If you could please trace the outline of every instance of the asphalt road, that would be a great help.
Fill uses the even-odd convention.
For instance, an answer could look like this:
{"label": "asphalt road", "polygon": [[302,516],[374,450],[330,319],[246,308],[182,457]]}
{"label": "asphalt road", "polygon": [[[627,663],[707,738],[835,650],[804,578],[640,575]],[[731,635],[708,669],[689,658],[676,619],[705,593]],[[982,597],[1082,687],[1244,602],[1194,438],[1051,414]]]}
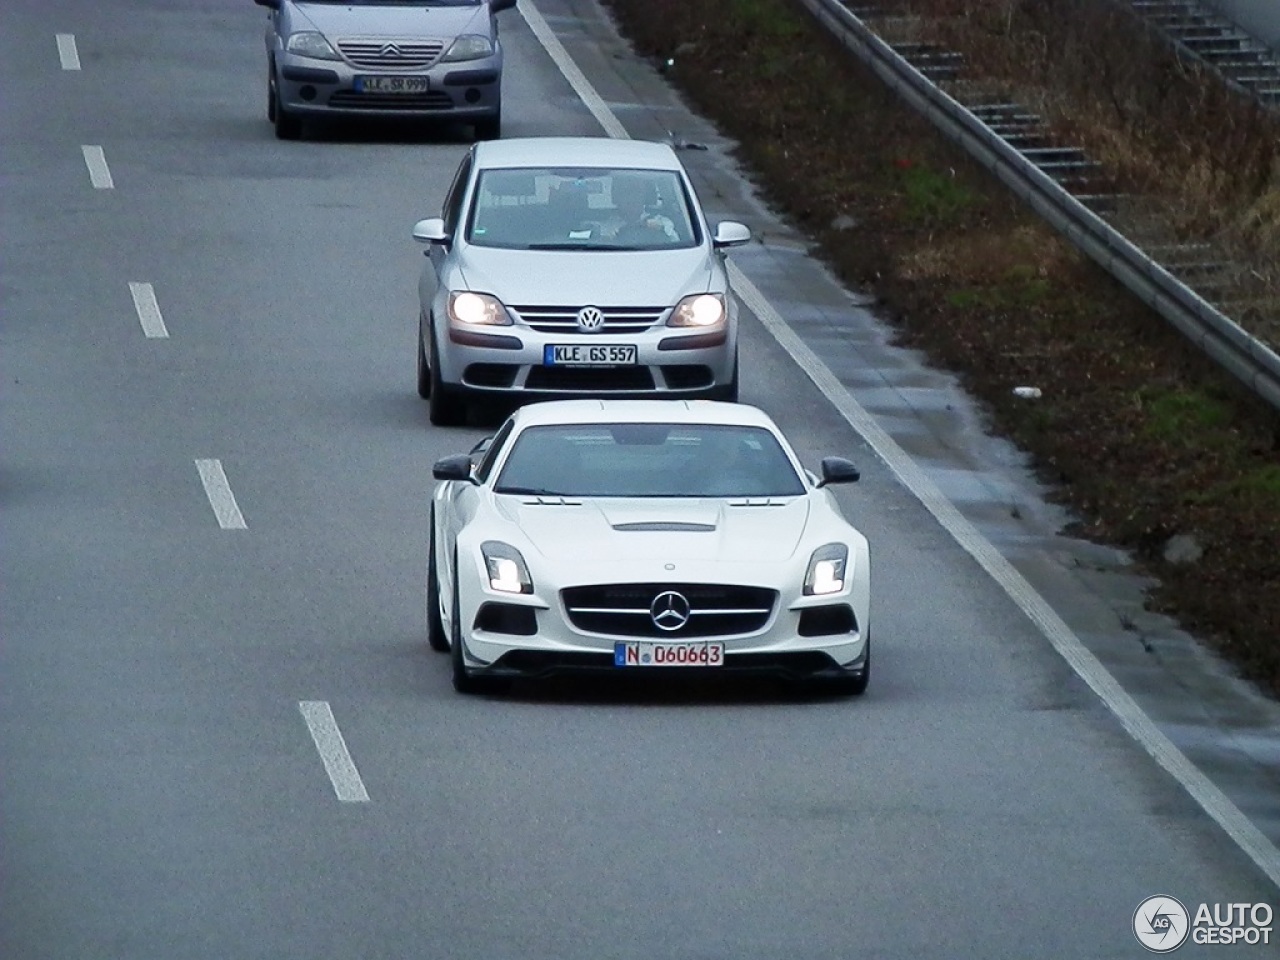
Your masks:
{"label": "asphalt road", "polygon": [[[743,399],[773,413],[811,464],[830,452],[855,457],[865,476],[841,501],[873,543],[876,674],[863,700],[805,700],[768,685],[544,684],[498,700],[455,696],[445,659],[426,650],[422,592],[431,462],[471,446],[491,425],[433,430],[413,386],[418,217],[435,215],[467,132],[360,125],[321,129],[303,143],[278,143],[265,119],[264,11],[248,2],[13,0],[0,6],[3,256],[0,266],[0,572],[0,956],[8,960],[448,957],[506,960],[1142,957],[1130,920],[1144,897],[1170,893],[1186,903],[1277,901],[1267,846],[1251,855],[1134,739],[1021,608],[922,504],[882,444],[860,434],[754,314],[744,320]],[[608,110],[635,137],[677,133],[711,149],[686,153],[710,209],[747,220],[764,240],[734,261],[855,398],[1040,593],[1267,839],[1276,842],[1275,713],[1164,628],[1168,655],[1153,665],[1112,614],[1138,596],[1117,559],[1051,539],[1052,516],[1009,453],[991,445],[949,380],[901,353],[753,196],[721,141],[615,40],[589,0],[535,0]],[[504,15],[507,135],[601,133],[601,127],[519,12]],[[1186,945],[1178,956],[1269,955],[1272,948]],[[1150,698],[1161,676],[1187,679],[1173,697]]]}

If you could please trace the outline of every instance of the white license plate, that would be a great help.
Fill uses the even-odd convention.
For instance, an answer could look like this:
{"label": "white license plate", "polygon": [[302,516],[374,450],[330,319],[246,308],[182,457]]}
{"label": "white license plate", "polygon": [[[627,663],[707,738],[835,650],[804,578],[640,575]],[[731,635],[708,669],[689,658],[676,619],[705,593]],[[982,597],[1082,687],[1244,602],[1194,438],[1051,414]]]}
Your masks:
{"label": "white license plate", "polygon": [[724,644],[720,642],[692,643],[638,642],[619,642],[615,644],[615,667],[719,667],[724,665]]}
{"label": "white license plate", "polygon": [[360,76],[355,78],[354,86],[357,92],[403,94],[412,94],[429,92],[429,81],[428,77],[406,76]]}
{"label": "white license plate", "polygon": [[609,345],[602,344],[554,345],[544,345],[543,365],[548,366],[610,366],[633,365],[637,364],[637,347],[633,344]]}

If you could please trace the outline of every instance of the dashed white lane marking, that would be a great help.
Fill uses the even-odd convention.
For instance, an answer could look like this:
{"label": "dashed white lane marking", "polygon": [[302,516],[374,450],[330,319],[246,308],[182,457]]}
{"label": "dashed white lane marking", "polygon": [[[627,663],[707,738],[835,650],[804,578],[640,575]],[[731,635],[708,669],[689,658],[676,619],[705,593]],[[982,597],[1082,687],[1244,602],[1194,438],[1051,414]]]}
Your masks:
{"label": "dashed white lane marking", "polygon": [[247,525],[234,497],[221,463],[219,459],[197,459],[195,462],[207,496],[217,518],[219,525],[224,529],[247,529]]}
{"label": "dashed white lane marking", "polygon": [[114,185],[102,146],[92,145],[82,145],[82,151],[90,176],[93,187],[97,189],[112,189]]}
{"label": "dashed white lane marking", "polygon": [[66,71],[79,71],[81,66],[74,35],[69,33],[60,33],[55,36],[62,69]]}
{"label": "dashed white lane marking", "polygon": [[299,707],[331,782],[338,800],[345,803],[369,801],[368,793],[348,750],[343,737],[327,701],[301,701]]}
{"label": "dashed white lane marking", "polygon": [[[876,422],[734,263],[728,262],[731,283],[762,324],[855,431],[859,433],[919,501],[1039,629],[1057,651],[1117,717],[1127,732],[1176,780],[1273,882],[1280,886],[1280,851],[1203,772],[1171,742],[1035,589],[959,511],[896,442]],[[517,8],[582,101],[611,137],[628,140],[630,135],[573,61],[530,1],[525,0]]]}
{"label": "dashed white lane marking", "polygon": [[168,338],[169,334],[165,325],[151,284],[143,282],[130,282],[129,286],[135,308],[145,335],[149,338]]}

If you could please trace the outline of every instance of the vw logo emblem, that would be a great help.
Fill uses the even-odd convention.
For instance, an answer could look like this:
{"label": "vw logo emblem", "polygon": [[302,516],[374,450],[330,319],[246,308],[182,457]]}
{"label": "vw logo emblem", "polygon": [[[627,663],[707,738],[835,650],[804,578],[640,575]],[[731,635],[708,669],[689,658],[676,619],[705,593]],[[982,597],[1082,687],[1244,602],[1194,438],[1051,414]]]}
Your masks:
{"label": "vw logo emblem", "polygon": [[380,49],[380,54],[383,59],[401,59],[403,55],[399,47],[393,43],[386,43]]}
{"label": "vw logo emblem", "polygon": [[576,318],[579,328],[585,332],[594,332],[600,330],[604,323],[604,314],[598,307],[588,306],[581,309],[577,314]]}
{"label": "vw logo emblem", "polygon": [[689,601],[681,594],[675,591],[666,591],[656,596],[650,607],[650,615],[653,623],[658,629],[670,632],[681,628],[690,620],[691,610]]}

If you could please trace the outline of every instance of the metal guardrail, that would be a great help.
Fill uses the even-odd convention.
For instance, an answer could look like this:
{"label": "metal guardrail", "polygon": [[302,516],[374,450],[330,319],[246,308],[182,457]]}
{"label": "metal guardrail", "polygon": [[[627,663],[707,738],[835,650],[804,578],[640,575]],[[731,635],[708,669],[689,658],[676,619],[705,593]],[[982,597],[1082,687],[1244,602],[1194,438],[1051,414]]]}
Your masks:
{"label": "metal guardrail", "polygon": [[969,110],[938,87],[861,21],[841,0],[798,0],[826,28],[908,103],[975,158],[1050,224],[1194,343],[1198,347],[1276,409],[1280,411],[1280,356],[1183,283],[1021,154]]}

